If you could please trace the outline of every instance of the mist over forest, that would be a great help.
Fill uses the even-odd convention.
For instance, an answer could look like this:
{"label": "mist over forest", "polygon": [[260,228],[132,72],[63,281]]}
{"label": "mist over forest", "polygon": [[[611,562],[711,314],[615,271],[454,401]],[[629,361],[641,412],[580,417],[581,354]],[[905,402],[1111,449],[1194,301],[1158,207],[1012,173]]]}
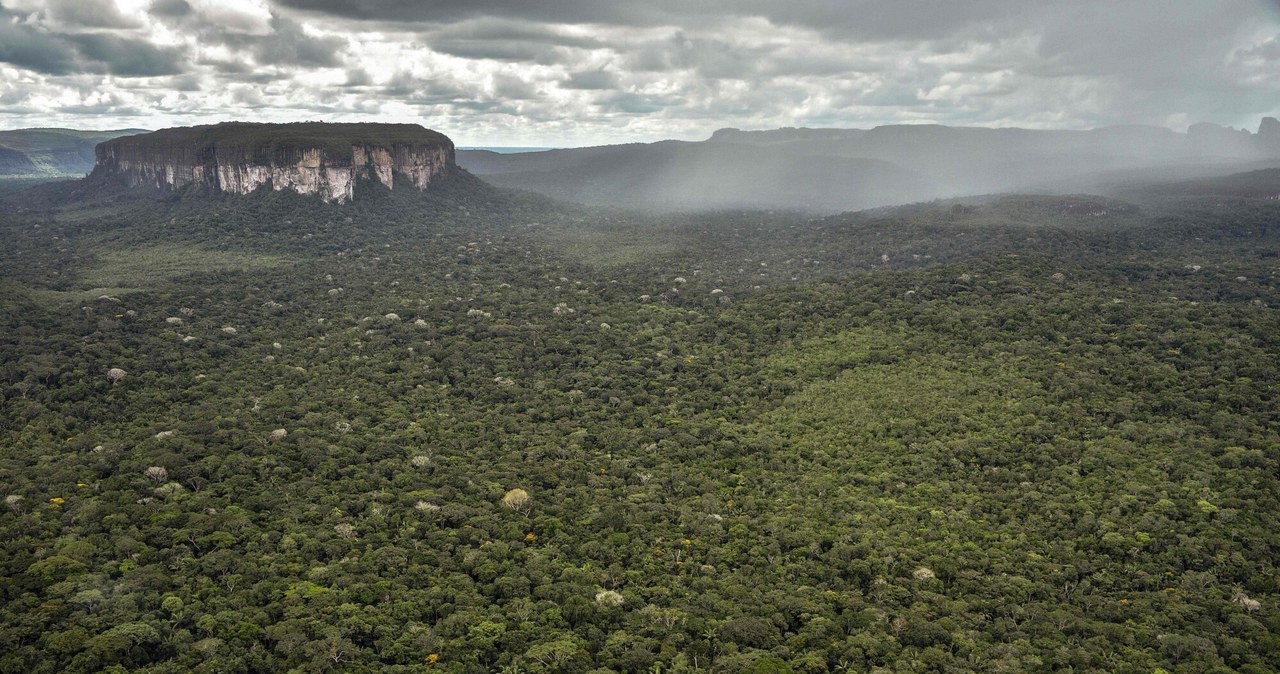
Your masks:
{"label": "mist over forest", "polygon": [[0,674],[340,673],[687,674],[979,673],[1280,674],[1280,12],[1261,0],[1174,4],[1146,0],[1006,3],[503,2],[0,0]]}
{"label": "mist over forest", "polygon": [[1276,165],[1280,160],[1280,122],[1268,116],[1254,133],[1206,124],[1193,125],[1185,134],[1158,127],[1125,126],[1083,131],[1047,131],[907,125],[857,129],[781,129],[769,131],[720,130],[701,143],[672,141],[513,154],[478,151],[460,151],[459,164],[495,184],[529,190],[580,203],[673,211],[724,208],[778,208],[828,213],[970,195],[1015,192],[1068,194],[1076,192],[1111,193],[1121,186],[1138,182],[1219,175]]}

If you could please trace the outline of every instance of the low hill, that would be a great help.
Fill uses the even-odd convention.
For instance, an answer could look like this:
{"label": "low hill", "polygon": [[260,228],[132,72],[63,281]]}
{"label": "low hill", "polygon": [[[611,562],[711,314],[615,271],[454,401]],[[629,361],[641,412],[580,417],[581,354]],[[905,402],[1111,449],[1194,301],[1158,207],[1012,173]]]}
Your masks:
{"label": "low hill", "polygon": [[4,131],[0,131],[0,177],[59,177],[82,176],[90,172],[94,165],[94,148],[99,143],[110,139],[146,132],[140,129],[105,130],[101,131],[54,128],[32,128]]}
{"label": "low hill", "polygon": [[1270,168],[1215,177],[1163,182],[1147,186],[1137,191],[1142,194],[1212,196],[1221,196],[1257,199],[1280,200],[1280,168]]}
{"label": "low hill", "polygon": [[1280,149],[1274,124],[1264,120],[1257,133],[1204,124],[1193,125],[1186,134],[1149,126],[1120,126],[1089,130],[1049,130],[970,128],[929,125],[895,125],[864,129],[781,129],[769,131],[718,130],[706,141],[619,145],[506,155],[489,152],[459,152],[459,164],[492,182],[591,204],[674,210],[734,207],[790,208],[818,212],[832,212],[961,195],[1019,191],[1062,192],[1093,191],[1119,174],[1165,180],[1169,175],[1215,175],[1280,165]]}
{"label": "low hill", "polygon": [[[647,145],[626,145],[582,151],[563,150],[552,153],[528,153],[511,162],[493,161],[487,156],[467,157],[467,166],[476,169],[487,180],[497,185],[529,190],[572,202],[669,211],[752,207],[833,211],[853,210],[912,200],[916,195],[933,191],[928,179],[885,160],[807,155],[750,146],[669,141]],[[492,172],[503,164],[517,169],[510,172]]]}

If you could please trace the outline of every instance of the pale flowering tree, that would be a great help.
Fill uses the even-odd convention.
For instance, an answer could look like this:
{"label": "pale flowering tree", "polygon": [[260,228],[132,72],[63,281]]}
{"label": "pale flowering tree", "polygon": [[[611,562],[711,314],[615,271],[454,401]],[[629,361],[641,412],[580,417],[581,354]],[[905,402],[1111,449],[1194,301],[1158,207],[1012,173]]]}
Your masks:
{"label": "pale flowering tree", "polygon": [[1233,596],[1232,601],[1244,608],[1247,612],[1251,613],[1261,608],[1261,602],[1249,597],[1242,591],[1237,593]]}
{"label": "pale flowering tree", "polygon": [[517,488],[508,491],[503,497],[501,502],[503,506],[514,511],[519,512],[527,516],[532,507],[531,498],[527,491]]}
{"label": "pale flowering tree", "polygon": [[602,590],[595,595],[595,601],[602,606],[618,607],[623,605],[625,601],[623,595],[613,590]]}
{"label": "pale flowering tree", "polygon": [[912,575],[915,580],[922,581],[934,580],[936,577],[935,573],[930,569],[926,567],[920,567],[913,571]]}

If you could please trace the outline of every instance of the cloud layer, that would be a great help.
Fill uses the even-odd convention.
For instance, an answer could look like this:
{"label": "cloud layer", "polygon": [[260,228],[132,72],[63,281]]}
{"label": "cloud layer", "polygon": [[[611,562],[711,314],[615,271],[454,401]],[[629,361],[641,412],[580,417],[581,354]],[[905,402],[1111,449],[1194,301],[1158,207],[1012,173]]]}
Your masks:
{"label": "cloud layer", "polygon": [[1253,128],[1263,115],[1280,115],[1280,6],[1273,0],[1124,0],[1036,1],[872,0],[654,0],[624,4],[593,0],[233,0],[0,0],[0,128],[58,125],[86,128],[159,127],[237,119],[279,121],[307,119],[413,121],[444,131],[461,144],[574,145],[666,138],[703,138],[717,127],[864,126],[902,122],[1079,129],[1125,122],[1182,127],[1199,120]]}

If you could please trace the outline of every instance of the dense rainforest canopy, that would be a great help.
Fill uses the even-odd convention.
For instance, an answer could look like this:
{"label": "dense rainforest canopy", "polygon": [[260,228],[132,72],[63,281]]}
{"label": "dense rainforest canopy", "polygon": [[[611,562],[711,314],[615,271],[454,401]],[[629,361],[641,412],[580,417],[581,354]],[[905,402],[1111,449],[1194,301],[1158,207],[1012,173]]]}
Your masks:
{"label": "dense rainforest canopy", "polygon": [[417,124],[299,122],[283,124],[244,122],[225,122],[221,124],[168,128],[148,133],[120,137],[105,141],[100,152],[126,149],[161,156],[167,152],[191,152],[210,161],[216,156],[249,158],[265,163],[281,156],[295,155],[306,149],[320,149],[332,160],[345,158],[350,161],[353,145],[374,145],[388,148],[399,145],[452,147],[452,141],[445,135]]}
{"label": "dense rainforest canopy", "polygon": [[3,194],[0,224],[0,672],[1087,672],[1280,672],[1280,337],[1280,202],[1238,196],[1147,194],[1141,203],[1091,197],[1008,196],[816,218],[772,211],[657,216],[571,207],[495,190],[465,174],[425,192],[373,193],[344,206],[284,193],[237,196],[195,194],[58,204],[59,185]]}

